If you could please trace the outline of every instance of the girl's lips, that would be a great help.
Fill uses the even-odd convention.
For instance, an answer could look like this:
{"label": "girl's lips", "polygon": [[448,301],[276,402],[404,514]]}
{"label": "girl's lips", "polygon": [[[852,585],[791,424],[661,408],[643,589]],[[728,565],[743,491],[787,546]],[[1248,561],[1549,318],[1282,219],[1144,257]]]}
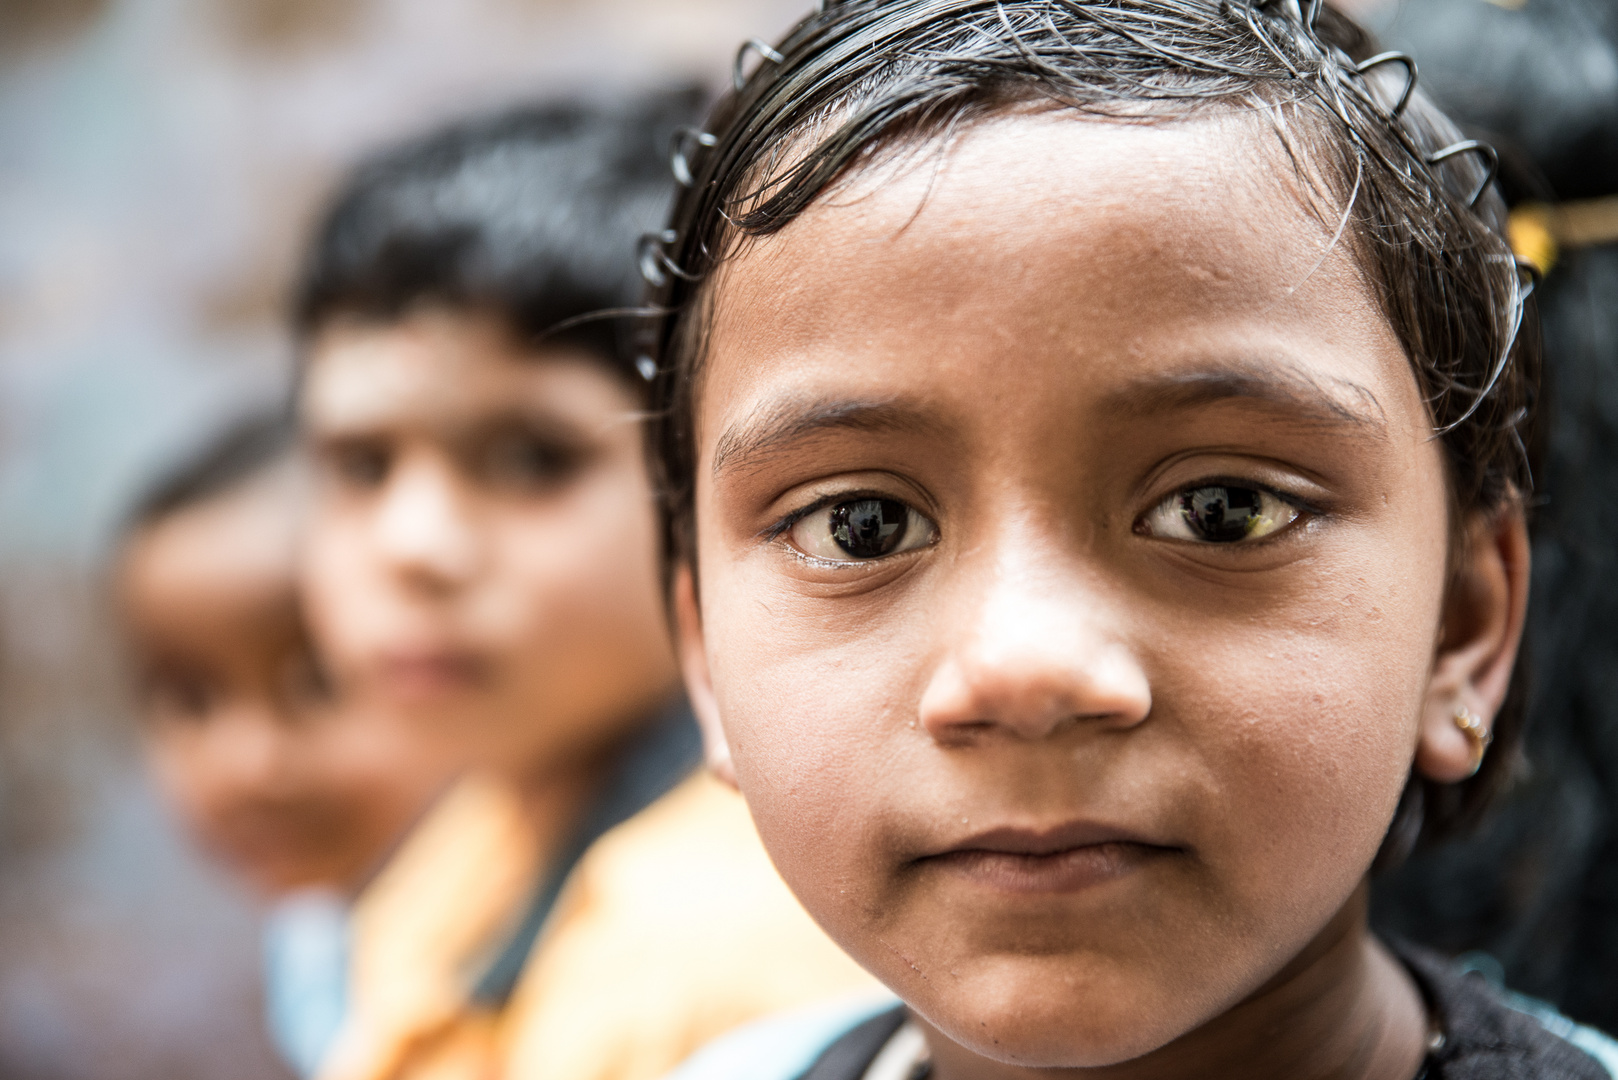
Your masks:
{"label": "girl's lips", "polygon": [[932,867],[999,890],[1015,892],[1072,892],[1121,877],[1144,863],[1180,851],[1176,847],[1144,840],[1130,831],[1089,822],[1073,822],[1051,829],[1000,828],[982,832],[935,854],[917,860],[917,864]]}
{"label": "girl's lips", "polygon": [[413,700],[441,698],[481,687],[487,681],[488,665],[481,657],[467,652],[423,650],[391,653],[382,657],[378,665],[383,682],[392,693],[400,697]]}
{"label": "girl's lips", "polygon": [[1072,892],[1120,877],[1149,860],[1170,853],[1173,849],[1126,843],[1109,843],[1077,847],[1046,854],[1022,854],[971,849],[949,852],[923,860],[923,865],[930,865],[998,890],[1037,893]]}

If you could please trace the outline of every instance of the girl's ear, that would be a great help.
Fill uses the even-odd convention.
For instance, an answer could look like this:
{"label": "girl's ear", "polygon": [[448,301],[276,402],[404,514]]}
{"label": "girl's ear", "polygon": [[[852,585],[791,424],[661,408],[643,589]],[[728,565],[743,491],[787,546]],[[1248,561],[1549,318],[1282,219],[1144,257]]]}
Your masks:
{"label": "girl's ear", "polygon": [[1438,783],[1457,783],[1476,772],[1497,712],[1506,696],[1521,638],[1527,606],[1530,565],[1530,548],[1522,505],[1515,500],[1505,509],[1476,516],[1466,524],[1460,554],[1450,576],[1437,648],[1420,727],[1415,764],[1419,774]]}
{"label": "girl's ear", "polygon": [[687,563],[676,571],[673,584],[678,635],[678,653],[689,700],[703,737],[707,766],[716,777],[734,789],[737,785],[730,750],[720,721],[707,658],[700,609],[691,568]]}

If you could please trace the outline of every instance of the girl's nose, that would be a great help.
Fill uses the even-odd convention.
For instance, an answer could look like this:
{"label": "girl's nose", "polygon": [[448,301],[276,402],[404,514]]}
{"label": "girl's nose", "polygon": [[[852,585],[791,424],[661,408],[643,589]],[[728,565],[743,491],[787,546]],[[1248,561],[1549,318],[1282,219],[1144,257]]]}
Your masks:
{"label": "girl's nose", "polygon": [[1040,739],[1078,723],[1125,727],[1144,721],[1151,708],[1151,690],[1143,667],[1107,617],[1108,604],[1082,583],[1065,578],[1060,582],[997,572],[967,607],[972,616],[957,624],[958,634],[934,670],[920,705],[920,724],[936,740],[954,744],[998,731],[1024,739]]}
{"label": "girl's nose", "polygon": [[477,574],[479,559],[478,535],[452,464],[423,456],[409,457],[397,464],[378,508],[375,539],[379,555],[395,573],[417,587],[442,592],[464,587]]}
{"label": "girl's nose", "polygon": [[223,781],[237,791],[260,795],[275,788],[283,776],[287,764],[285,750],[287,721],[267,695],[243,694],[227,704],[209,726],[211,766],[215,779]]}

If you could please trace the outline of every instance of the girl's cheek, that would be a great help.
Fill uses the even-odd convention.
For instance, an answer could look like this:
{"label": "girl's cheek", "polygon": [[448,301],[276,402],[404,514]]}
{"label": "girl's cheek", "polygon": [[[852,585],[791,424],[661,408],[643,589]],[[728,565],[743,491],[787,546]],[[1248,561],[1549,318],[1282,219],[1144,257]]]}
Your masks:
{"label": "girl's cheek", "polygon": [[1358,882],[1379,847],[1411,768],[1417,719],[1425,691],[1433,614],[1428,598],[1412,597],[1409,604],[1371,589],[1335,588],[1323,581],[1318,603],[1300,605],[1286,626],[1209,638],[1201,652],[1204,665],[1180,667],[1158,681],[1159,699],[1183,716],[1184,738],[1193,743],[1210,792],[1204,844],[1245,904],[1274,904],[1284,891],[1304,906],[1335,904]]}
{"label": "girl's cheek", "polygon": [[804,887],[819,888],[813,869],[832,862],[857,863],[874,836],[862,811],[884,802],[905,778],[888,775],[883,765],[915,712],[916,636],[898,622],[827,625],[823,619],[801,617],[763,576],[751,584],[704,580],[711,615],[705,628],[714,687],[740,784],[773,858],[792,884],[793,866],[805,866]]}

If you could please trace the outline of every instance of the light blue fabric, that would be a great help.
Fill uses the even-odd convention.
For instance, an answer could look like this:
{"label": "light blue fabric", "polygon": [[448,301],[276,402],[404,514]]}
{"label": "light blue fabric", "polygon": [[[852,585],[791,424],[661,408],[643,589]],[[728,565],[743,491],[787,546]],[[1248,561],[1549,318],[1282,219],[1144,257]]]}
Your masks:
{"label": "light blue fabric", "polygon": [[1597,1029],[1577,1023],[1560,1013],[1547,1003],[1508,991],[1503,994],[1505,1003],[1511,1008],[1532,1017],[1551,1033],[1574,1045],[1592,1057],[1614,1078],[1618,1078],[1618,1042]]}
{"label": "light blue fabric", "polygon": [[292,894],[273,907],[264,927],[264,969],[267,1024],[273,1044],[300,1077],[313,1077],[338,1034],[347,1012],[350,923],[349,906],[338,896],[325,890],[308,890]]}
{"label": "light blue fabric", "polygon": [[837,1037],[873,1016],[898,1006],[898,998],[878,991],[845,998],[769,1017],[738,1029],[710,1043],[668,1076],[665,1080],[796,1080]]}

